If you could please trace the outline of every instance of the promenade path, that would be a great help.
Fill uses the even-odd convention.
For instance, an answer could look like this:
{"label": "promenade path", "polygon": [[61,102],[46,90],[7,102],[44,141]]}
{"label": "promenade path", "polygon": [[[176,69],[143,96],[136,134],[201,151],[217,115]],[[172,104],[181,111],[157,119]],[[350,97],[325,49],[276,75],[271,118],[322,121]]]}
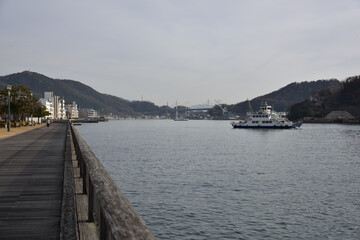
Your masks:
{"label": "promenade path", "polygon": [[47,127],[43,127],[14,136],[0,140],[0,239],[59,239],[63,184],[65,151],[66,132],[67,124],[55,123]]}

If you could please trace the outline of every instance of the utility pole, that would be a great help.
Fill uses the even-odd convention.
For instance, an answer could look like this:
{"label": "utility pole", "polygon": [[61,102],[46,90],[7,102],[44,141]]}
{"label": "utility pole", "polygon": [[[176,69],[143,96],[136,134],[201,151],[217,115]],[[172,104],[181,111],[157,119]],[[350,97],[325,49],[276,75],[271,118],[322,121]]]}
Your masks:
{"label": "utility pole", "polygon": [[11,85],[7,85],[8,97],[8,132],[10,132],[11,126],[10,127],[11,123],[10,120],[11,116],[10,105],[11,91],[12,87]]}

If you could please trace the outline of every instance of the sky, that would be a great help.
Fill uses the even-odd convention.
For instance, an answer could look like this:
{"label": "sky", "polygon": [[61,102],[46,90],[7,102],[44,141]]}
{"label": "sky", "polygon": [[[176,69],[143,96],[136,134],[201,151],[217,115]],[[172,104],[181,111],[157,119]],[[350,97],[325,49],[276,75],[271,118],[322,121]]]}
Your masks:
{"label": "sky", "polygon": [[21,72],[27,70],[40,73],[52,78],[77,80],[99,91],[129,100],[147,100],[159,105],[175,106],[176,103],[187,106],[207,103],[214,104],[216,99],[222,103],[233,104],[275,91],[293,82],[311,81],[335,78],[341,80],[360,74],[360,0],[211,0],[108,0],[104,1],[84,0],[73,1],[67,0],[0,0],[0,76]]}

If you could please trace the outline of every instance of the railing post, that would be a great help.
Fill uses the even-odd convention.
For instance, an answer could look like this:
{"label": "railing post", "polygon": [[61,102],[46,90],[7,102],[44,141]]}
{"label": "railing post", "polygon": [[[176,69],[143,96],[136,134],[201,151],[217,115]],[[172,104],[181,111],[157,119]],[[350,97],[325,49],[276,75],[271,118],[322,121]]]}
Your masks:
{"label": "railing post", "polygon": [[100,238],[102,240],[106,240],[108,239],[107,235],[107,231],[106,222],[102,211],[100,211]]}
{"label": "railing post", "polygon": [[80,177],[82,178],[83,182],[83,194],[87,194],[87,187],[86,176],[87,178],[86,164],[82,156],[82,154],[79,146],[78,141],[76,138],[75,134],[73,134],[73,140],[76,154],[76,158],[78,162],[78,164],[80,171]]}
{"label": "railing post", "polygon": [[80,166],[80,171],[82,175],[81,176],[83,180],[83,194],[87,194],[88,193],[87,186],[88,183],[87,182],[89,177],[87,172],[86,165],[84,161],[82,161]]}
{"label": "railing post", "polygon": [[90,222],[94,222],[94,190],[93,185],[90,178],[89,179],[89,183],[88,200],[88,221]]}
{"label": "railing post", "polygon": [[80,177],[83,177],[83,162],[84,162],[82,157],[81,154],[82,153],[77,153],[76,157],[77,155],[78,164],[80,171]]}

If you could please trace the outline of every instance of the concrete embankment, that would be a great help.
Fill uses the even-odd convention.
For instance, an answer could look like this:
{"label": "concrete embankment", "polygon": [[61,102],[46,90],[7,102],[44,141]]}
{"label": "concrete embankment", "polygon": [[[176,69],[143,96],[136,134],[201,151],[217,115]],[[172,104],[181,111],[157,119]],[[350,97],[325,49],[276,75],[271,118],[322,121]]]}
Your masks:
{"label": "concrete embankment", "polygon": [[360,119],[305,119],[304,118],[303,123],[335,123],[352,124],[360,124]]}

